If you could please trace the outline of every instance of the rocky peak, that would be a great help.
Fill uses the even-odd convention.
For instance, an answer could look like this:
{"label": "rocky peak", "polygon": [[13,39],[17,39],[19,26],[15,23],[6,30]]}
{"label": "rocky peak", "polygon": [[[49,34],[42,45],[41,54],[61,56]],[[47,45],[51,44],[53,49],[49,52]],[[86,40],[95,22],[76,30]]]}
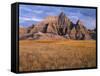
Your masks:
{"label": "rocky peak", "polygon": [[59,15],[59,17],[63,17],[66,16],[64,12],[61,12]]}
{"label": "rocky peak", "polygon": [[60,21],[64,22],[67,18],[68,21],[68,19],[65,14],[64,12],[61,12],[58,17],[58,22]]}
{"label": "rocky peak", "polygon": [[77,20],[76,25],[75,25],[77,32],[79,30],[84,26],[81,20]]}
{"label": "rocky peak", "polygon": [[83,22],[81,20],[77,20],[76,25],[83,26]]}

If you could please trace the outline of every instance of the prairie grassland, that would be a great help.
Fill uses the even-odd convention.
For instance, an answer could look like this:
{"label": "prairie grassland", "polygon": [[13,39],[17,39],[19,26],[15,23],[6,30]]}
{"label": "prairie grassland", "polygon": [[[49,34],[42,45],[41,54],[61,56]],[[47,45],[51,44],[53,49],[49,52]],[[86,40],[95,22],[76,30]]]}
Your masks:
{"label": "prairie grassland", "polygon": [[76,40],[78,41],[74,40],[20,40],[19,45],[19,56],[20,54],[19,69],[21,71],[30,71],[45,70],[62,69],[80,68],[85,68],[96,67],[96,42],[93,40]]}

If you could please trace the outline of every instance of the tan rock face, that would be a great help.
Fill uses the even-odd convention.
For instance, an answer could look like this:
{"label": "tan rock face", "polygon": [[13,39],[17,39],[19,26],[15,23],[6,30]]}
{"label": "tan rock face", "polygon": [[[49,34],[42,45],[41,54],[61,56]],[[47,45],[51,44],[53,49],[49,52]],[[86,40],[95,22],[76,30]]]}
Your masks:
{"label": "tan rock face", "polygon": [[70,19],[62,12],[57,16],[50,16],[46,17],[43,21],[40,22],[35,25],[33,25],[27,28],[28,29],[24,29],[20,28],[23,30],[20,30],[21,39],[54,39],[52,38],[57,39],[71,39],[80,40],[84,40],[91,39],[91,36],[88,30],[80,20],[77,21],[75,25],[72,21],[71,23]]}
{"label": "tan rock face", "polygon": [[25,27],[20,27],[19,30],[19,36],[21,36],[27,33],[27,29],[23,28]]}

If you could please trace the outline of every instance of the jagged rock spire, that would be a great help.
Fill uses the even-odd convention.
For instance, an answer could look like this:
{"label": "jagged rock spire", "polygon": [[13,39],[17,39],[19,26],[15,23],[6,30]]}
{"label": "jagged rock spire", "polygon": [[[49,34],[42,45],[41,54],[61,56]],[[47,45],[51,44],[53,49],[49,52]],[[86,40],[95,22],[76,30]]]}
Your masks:
{"label": "jagged rock spire", "polygon": [[59,24],[62,28],[65,22],[65,19],[66,15],[62,12],[61,12],[58,17],[58,26]]}
{"label": "jagged rock spire", "polygon": [[67,26],[66,21],[67,19],[65,14],[63,13],[65,12],[61,12],[58,17],[58,22],[57,20],[58,25],[57,23],[58,27],[57,25],[58,34],[60,35],[64,35],[65,34],[66,24]]}
{"label": "jagged rock spire", "polygon": [[76,25],[83,25],[83,22],[81,20],[77,20]]}

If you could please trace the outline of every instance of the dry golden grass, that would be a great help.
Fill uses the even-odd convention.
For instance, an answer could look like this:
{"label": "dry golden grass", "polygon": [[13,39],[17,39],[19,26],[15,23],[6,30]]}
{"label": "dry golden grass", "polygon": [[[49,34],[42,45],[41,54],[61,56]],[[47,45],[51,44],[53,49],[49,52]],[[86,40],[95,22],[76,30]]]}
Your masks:
{"label": "dry golden grass", "polygon": [[19,70],[22,71],[28,71],[45,70],[60,69],[64,69],[79,68],[85,68],[96,67],[96,42],[93,40],[76,40],[78,41],[72,40],[54,40],[56,41],[52,40],[21,40],[19,45],[21,46],[19,46],[20,50],[19,53],[20,57]]}

